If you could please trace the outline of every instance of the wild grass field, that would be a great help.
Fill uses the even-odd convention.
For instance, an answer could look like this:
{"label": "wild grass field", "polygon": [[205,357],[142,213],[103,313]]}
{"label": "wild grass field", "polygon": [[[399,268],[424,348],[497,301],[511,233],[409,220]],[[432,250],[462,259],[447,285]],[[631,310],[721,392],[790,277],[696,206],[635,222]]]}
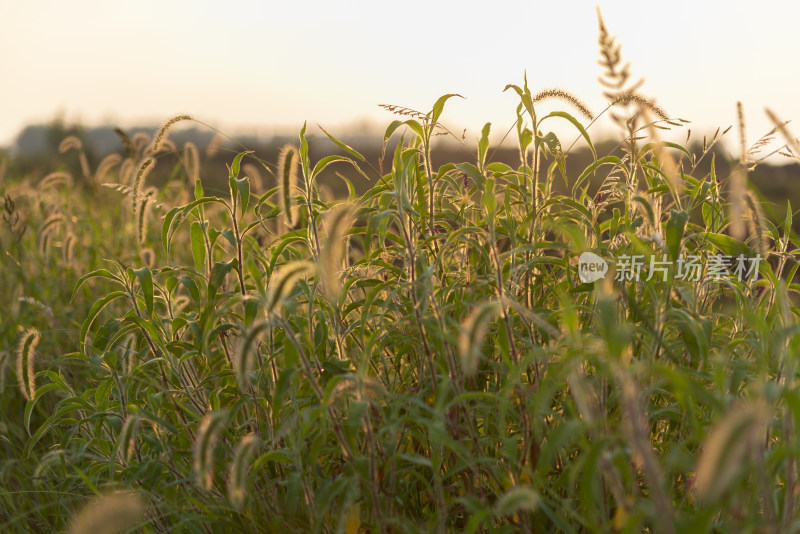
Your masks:
{"label": "wild grass field", "polygon": [[[796,364],[800,341],[795,276],[798,266],[791,205],[779,219],[765,217],[761,195],[747,181],[771,138],[782,139],[780,151],[797,160],[800,145],[774,113],[775,130],[748,145],[739,108],[740,158],[718,175],[712,151],[720,136],[702,140],[699,151],[661,140],[663,131],[685,129],[639,91],[601,18],[600,51],[608,107],[595,114],[565,89],[533,90],[525,79],[506,88],[519,98],[512,135],[520,156],[514,166],[493,159],[488,123],[476,143],[462,141],[473,156],[462,163],[432,164],[438,136],[447,134],[444,107],[455,95],[444,95],[427,112],[387,105],[398,117],[386,129],[381,160],[372,161],[326,132],[338,152],[312,160],[306,129],[272,161],[244,149],[228,158],[227,190],[205,190],[201,151],[193,145],[178,146],[169,139],[170,128],[192,117],[174,117],[154,136],[121,134],[126,148],[92,168],[77,137],[65,138],[61,156],[78,162],[78,174],[56,169],[38,182],[10,170],[0,178],[4,196],[0,282],[0,525],[8,532],[630,532],[795,532],[800,530],[798,492],[800,405]],[[371,184],[340,199],[317,183],[324,169],[352,168]],[[591,127],[599,116],[611,116],[618,127],[620,155],[596,151]],[[589,251],[611,264],[605,277],[588,282],[579,257]],[[569,155],[581,145],[592,153],[591,164],[576,169]],[[575,135],[560,139],[549,131],[556,122],[570,126]],[[564,111],[540,113],[542,102],[564,103]],[[152,186],[155,171],[167,178],[163,186]],[[686,276],[691,261],[702,269]]]}

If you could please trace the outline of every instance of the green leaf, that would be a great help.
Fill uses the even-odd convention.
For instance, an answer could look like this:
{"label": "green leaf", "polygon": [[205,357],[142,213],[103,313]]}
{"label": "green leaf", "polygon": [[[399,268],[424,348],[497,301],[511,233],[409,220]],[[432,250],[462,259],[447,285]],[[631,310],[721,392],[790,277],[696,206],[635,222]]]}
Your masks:
{"label": "green leaf", "polygon": [[351,506],[346,515],[345,522],[345,534],[359,534],[361,525],[360,514],[360,502],[357,502]]}
{"label": "green leaf", "polygon": [[85,282],[91,278],[100,277],[112,280],[120,284],[123,284],[123,282],[118,276],[114,275],[106,269],[102,268],[93,271],[83,276],[77,283],[73,291],[70,302],[74,299],[75,295],[80,288]]}
{"label": "green leaf", "polygon": [[482,134],[480,139],[478,143],[478,152],[479,150],[478,159],[480,168],[483,169],[486,163],[485,160],[489,145],[489,136],[491,125],[492,124],[487,122],[484,126],[482,130]]}
{"label": "green leaf", "polygon": [[673,148],[683,153],[686,157],[691,159],[691,153],[684,147],[676,143],[672,142],[663,141],[658,143],[654,142],[647,143],[639,150],[638,155],[639,160],[649,151],[653,150],[660,145],[664,147],[668,147]]}
{"label": "green leaf", "polygon": [[[126,315],[124,319],[137,325],[145,331],[162,352],[161,356],[167,356],[169,353],[162,337],[161,331],[150,321],[141,318],[133,312],[131,312]],[[154,354],[154,356],[159,356],[158,354]]]}
{"label": "green leaf", "polygon": [[584,170],[576,181],[572,189],[573,196],[575,196],[579,188],[582,184],[589,176],[592,173],[599,167],[606,164],[617,165],[622,161],[618,157],[614,156],[607,156],[595,161]]}
{"label": "green leaf", "polygon": [[153,318],[154,302],[154,295],[152,273],[150,269],[146,267],[136,270],[131,270],[138,280],[142,289],[149,318]]}
{"label": "green leaf", "polygon": [[33,399],[27,402],[24,411],[23,423],[27,432],[28,436],[31,436],[30,429],[30,421],[32,412],[36,404],[48,391],[55,390],[59,390],[63,393],[66,393],[63,385],[55,383],[48,383],[36,389],[36,393]]}
{"label": "green leaf", "polygon": [[245,314],[245,326],[246,328],[253,324],[254,321],[260,307],[260,303],[257,299],[253,298],[249,298],[244,302]]}
{"label": "green leaf", "polygon": [[221,287],[225,277],[233,268],[237,260],[235,258],[228,262],[217,262],[213,265],[208,285],[208,302],[210,305],[214,301],[218,288]]}
{"label": "green leaf", "polygon": [[194,209],[199,206],[209,203],[217,203],[222,205],[229,209],[227,203],[220,198],[216,197],[205,197],[195,200],[184,206],[172,209],[165,218],[162,228],[162,245],[169,258],[170,253],[169,246],[171,238],[180,222]]}
{"label": "green leaf", "polygon": [[494,191],[494,178],[487,178],[485,182],[485,189],[482,198],[482,204],[487,214],[489,224],[493,224],[497,203]]}
{"label": "green leaf", "polygon": [[537,506],[539,502],[539,496],[532,488],[525,486],[518,486],[511,489],[499,498],[495,507],[495,513],[499,516],[508,516],[527,511],[533,511]]}
{"label": "green leaf", "polygon": [[351,159],[344,156],[338,155],[333,155],[325,157],[318,161],[314,168],[312,172],[312,177],[316,177],[323,170],[329,165],[335,162],[347,162],[354,165],[354,163]]}
{"label": "green leaf", "polygon": [[241,215],[243,218],[246,212],[249,207],[250,197],[250,183],[248,177],[243,177],[243,178],[235,180],[237,187],[238,193],[241,200]]}
{"label": "green leaf", "polygon": [[678,258],[686,224],[688,220],[688,214],[684,211],[673,211],[665,227],[665,234],[666,242],[670,258],[673,262]]}
{"label": "green leaf", "polygon": [[384,134],[384,145],[398,128],[405,124],[404,121],[394,120],[390,124],[387,128]]}
{"label": "green leaf", "polygon": [[351,147],[342,142],[325,130],[322,126],[318,125],[318,126],[334,144],[351,155],[360,161],[365,162],[365,158],[357,151]]}
{"label": "green leaf", "polygon": [[100,311],[111,302],[116,299],[127,295],[126,291],[114,291],[94,303],[82,325],[79,338],[82,352],[85,352],[86,337],[90,328]]}
{"label": "green leaf", "polygon": [[205,259],[206,255],[206,250],[205,241],[203,233],[203,228],[200,223],[195,221],[192,224],[190,228],[190,236],[191,248],[196,270],[201,273],[204,272]]}
{"label": "green leaf", "polygon": [[421,124],[415,120],[411,119],[404,122],[403,124],[407,126],[421,139],[425,139],[425,134]]}
{"label": "green leaf", "polygon": [[246,155],[252,153],[252,151],[245,151],[238,154],[235,157],[230,168],[230,178],[237,178],[240,170],[240,166],[242,158]]}
{"label": "green leaf", "polygon": [[447,94],[440,97],[435,103],[432,110],[431,119],[433,123],[437,122],[443,110],[445,104],[450,98],[454,97],[465,98],[459,94]]}
{"label": "green leaf", "polygon": [[708,355],[710,344],[710,332],[711,324],[708,319],[697,317],[685,310],[677,308],[672,308],[669,313],[671,322],[677,326],[681,334],[683,345],[694,363],[705,361]]}
{"label": "green leaf", "polygon": [[707,240],[718,248],[724,255],[734,257],[743,254],[748,257],[752,257],[756,256],[756,251],[755,251],[744,243],[724,234],[710,233],[702,234]]}
{"label": "green leaf", "polygon": [[466,174],[477,184],[479,188],[483,188],[485,183],[486,179],[485,175],[474,165],[470,163],[460,163],[455,165],[458,170]]}
{"label": "green leaf", "polygon": [[562,111],[555,111],[544,117],[543,116],[542,121],[550,117],[560,117],[569,121],[579,131],[581,135],[586,141],[595,160],[597,159],[596,151],[587,132],[581,123],[570,114]]}

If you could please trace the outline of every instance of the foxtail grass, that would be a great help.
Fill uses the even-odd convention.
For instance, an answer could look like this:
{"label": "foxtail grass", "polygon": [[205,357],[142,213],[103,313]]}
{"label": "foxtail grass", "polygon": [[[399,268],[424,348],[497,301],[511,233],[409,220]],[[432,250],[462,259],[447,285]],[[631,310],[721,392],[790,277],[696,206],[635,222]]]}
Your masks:
{"label": "foxtail grass", "polygon": [[68,528],[68,534],[125,534],[142,522],[146,509],[142,498],[136,493],[125,491],[115,491],[94,497],[75,517]]}
{"label": "foxtail grass", "polygon": [[294,225],[297,217],[297,208],[295,204],[295,196],[299,183],[298,173],[299,163],[299,155],[297,149],[291,145],[286,145],[279,151],[277,170],[276,174],[279,182],[280,205],[282,209],[285,220],[290,227]]}
{"label": "foxtail grass", "polygon": [[236,508],[241,509],[247,496],[247,481],[251,472],[252,467],[251,462],[260,445],[259,440],[256,434],[250,433],[243,437],[236,447],[234,453],[233,460],[230,466],[227,483],[228,497],[231,502]]}
{"label": "foxtail grass", "polygon": [[214,468],[213,464],[214,456],[214,449],[227,420],[227,410],[221,409],[206,414],[203,419],[198,429],[193,451],[193,463],[194,471],[197,483],[202,489],[209,490],[212,488],[214,481]]}
{"label": "foxtail grass", "polygon": [[148,175],[151,172],[155,165],[155,159],[149,158],[139,163],[131,193],[132,211],[134,216],[136,216],[139,200],[140,193]]}
{"label": "foxtail grass", "polygon": [[17,350],[17,356],[16,367],[17,379],[20,390],[26,400],[31,401],[35,398],[36,393],[35,374],[36,349],[40,339],[40,334],[35,328],[30,328],[25,330],[20,340]]}
{"label": "foxtail grass", "polygon": [[171,128],[177,123],[182,121],[193,120],[191,116],[187,115],[177,115],[166,122],[159,130],[154,138],[152,145],[149,151],[148,151],[151,156],[159,152],[162,148]]}
{"label": "foxtail grass", "polygon": [[532,98],[532,102],[534,105],[548,100],[557,100],[570,104],[584,116],[588,120],[593,120],[594,116],[586,104],[573,94],[561,88],[553,88],[549,89],[545,89],[535,94]]}
{"label": "foxtail grass", "polygon": [[323,283],[323,287],[329,299],[337,299],[341,290],[340,276],[347,247],[347,234],[355,218],[355,211],[353,206],[348,203],[338,205],[327,213],[324,219],[327,235],[326,240],[320,255],[320,272]]}

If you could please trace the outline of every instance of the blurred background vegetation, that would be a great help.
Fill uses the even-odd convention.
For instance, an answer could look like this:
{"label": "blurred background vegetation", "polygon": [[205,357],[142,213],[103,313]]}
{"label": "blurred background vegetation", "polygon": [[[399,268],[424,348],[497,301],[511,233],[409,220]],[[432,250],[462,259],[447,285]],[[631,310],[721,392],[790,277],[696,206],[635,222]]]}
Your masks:
{"label": "blurred background vegetation", "polygon": [[[80,181],[81,169],[78,152],[59,153],[59,143],[68,136],[76,136],[82,141],[85,154],[93,170],[107,154],[125,152],[123,142],[113,125],[88,128],[56,117],[47,124],[30,125],[20,132],[13,146],[0,150],[6,165],[6,176],[30,176],[34,182],[55,171],[68,171]],[[296,141],[296,132],[270,136],[244,135],[233,138],[216,134],[211,128],[195,125],[177,129],[171,133],[171,140],[179,147],[190,141],[200,149],[203,185],[210,194],[227,195],[227,165],[235,154],[245,149],[255,151],[255,155],[267,162],[276,161],[281,146]],[[800,205],[800,166],[796,163],[780,164],[779,156],[773,156],[766,162],[761,162],[752,167],[748,175],[751,184],[766,202],[763,206],[766,215],[773,221],[783,221],[788,200],[794,207]],[[381,136],[376,126],[365,123],[360,131],[352,127],[333,133],[361,153],[378,168],[381,156]],[[351,181],[359,194],[369,189],[369,182],[352,168],[344,166],[325,169],[320,179],[324,189],[337,199],[346,196],[347,188],[340,175]],[[713,165],[723,187],[739,157],[730,153],[722,141],[712,146],[693,172],[695,176],[707,175]],[[446,163],[462,161],[473,152],[474,140],[439,136],[433,154],[433,162],[437,167]],[[317,128],[309,126],[310,147],[312,159],[332,154],[345,154]],[[490,148],[490,160],[517,166],[520,162],[518,149],[510,140]],[[160,154],[161,163],[150,179],[152,184],[159,186],[166,182],[172,169],[179,163],[180,152]],[[577,147],[568,154],[567,173],[570,181],[576,177],[575,169],[585,169],[592,161],[592,155],[586,147]],[[616,140],[598,140],[595,144],[598,154],[622,156],[624,150]],[[701,153],[703,142],[711,143],[714,133],[710,131],[705,140],[693,132],[686,146],[692,153]],[[261,183],[265,190],[276,185],[268,170],[261,168],[259,177],[254,177],[254,185]],[[124,130],[130,138],[141,132],[151,137],[159,126],[142,126]],[[605,175],[599,172],[593,177],[591,191],[596,191]],[[387,145],[386,153],[390,155],[399,138]],[[755,160],[768,154],[771,149],[765,146]],[[556,192],[566,192],[563,182],[556,185]],[[800,217],[794,222],[794,231],[800,231]],[[735,134],[732,129],[726,136]]]}

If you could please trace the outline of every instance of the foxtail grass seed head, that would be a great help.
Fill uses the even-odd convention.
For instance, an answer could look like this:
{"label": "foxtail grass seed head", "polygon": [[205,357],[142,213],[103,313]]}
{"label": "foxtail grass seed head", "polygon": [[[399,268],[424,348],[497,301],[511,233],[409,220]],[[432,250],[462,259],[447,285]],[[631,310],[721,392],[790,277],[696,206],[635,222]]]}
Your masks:
{"label": "foxtail grass seed head", "polygon": [[63,154],[70,150],[74,149],[80,151],[82,150],[82,142],[77,136],[71,135],[62,140],[59,146],[59,153]]}
{"label": "foxtail grass seed head", "polygon": [[65,264],[71,267],[75,258],[75,248],[77,241],[77,239],[73,233],[68,232],[63,241],[63,259]]}
{"label": "foxtail grass seed head", "polygon": [[327,213],[324,218],[324,225],[327,230],[327,238],[320,255],[320,265],[324,291],[330,300],[336,300],[341,290],[340,276],[347,247],[347,235],[353,223],[355,216],[354,207],[349,203],[344,203],[336,206]]}
{"label": "foxtail grass seed head", "polygon": [[142,247],[140,251],[140,258],[144,266],[152,269],[155,265],[155,253],[153,249],[149,247]]}
{"label": "foxtail grass seed head", "polygon": [[46,256],[48,251],[48,245],[59,228],[63,227],[66,219],[62,213],[54,213],[43,222],[38,231],[40,243],[40,251],[43,256]]}
{"label": "foxtail grass seed head", "polygon": [[86,154],[82,150],[79,155],[79,160],[83,176],[88,183],[91,183],[93,180],[93,178]]}
{"label": "foxtail grass seed head", "polygon": [[179,115],[172,118],[165,123],[158,132],[155,137],[152,145],[149,151],[150,155],[153,155],[159,152],[162,148],[167,138],[170,129],[178,122],[188,120],[192,120],[192,117],[188,115]]}
{"label": "foxtail grass seed head", "polygon": [[206,414],[199,427],[193,450],[193,463],[194,471],[198,485],[205,490],[210,490],[213,485],[213,454],[218,438],[226,423],[227,419],[227,410],[221,409]]}
{"label": "foxtail grass seed head", "polygon": [[132,141],[129,135],[125,131],[118,127],[115,127],[114,130],[121,142],[125,151],[126,155],[131,159],[134,155],[134,149]]}
{"label": "foxtail grass seed head", "polygon": [[279,182],[280,205],[287,223],[290,227],[295,224],[296,214],[296,208],[294,202],[294,196],[298,187],[299,154],[296,148],[291,145],[286,145],[280,150],[278,158],[277,175]]}
{"label": "foxtail grass seed head", "polygon": [[130,462],[135,449],[135,441],[140,419],[138,415],[134,414],[130,414],[124,422],[118,438],[118,443],[117,448],[120,460],[124,463]]}
{"label": "foxtail grass seed head", "polygon": [[463,370],[468,375],[472,375],[477,371],[485,337],[491,322],[501,313],[501,307],[499,301],[491,300],[478,305],[463,322],[460,331],[458,341],[458,348]]}
{"label": "foxtail grass seed head", "polygon": [[764,215],[760,203],[751,191],[747,190],[744,195],[744,200],[749,212],[748,220],[752,224],[751,231],[754,239],[753,248],[763,257],[768,256],[767,247],[767,231],[764,224]]}
{"label": "foxtail grass seed head", "polygon": [[157,191],[153,188],[148,188],[148,191],[142,197],[138,212],[138,240],[139,244],[143,244],[146,236],[147,221],[149,212],[149,208],[154,201]]}
{"label": "foxtail grass seed head", "polygon": [[149,157],[140,164],[137,172],[132,190],[132,207],[133,215],[136,216],[139,200],[139,195],[148,175],[152,170],[155,165],[155,159]]}
{"label": "foxtail grass seed head", "polygon": [[210,142],[206,149],[206,157],[211,158],[215,156],[219,150],[219,148],[224,140],[224,136],[218,133]]}
{"label": "foxtail grass seed head", "polygon": [[0,391],[5,391],[6,379],[6,369],[9,365],[12,357],[10,352],[7,350],[3,350],[5,351],[0,351]]}
{"label": "foxtail grass seed head", "polygon": [[39,333],[35,328],[30,328],[25,331],[19,343],[17,351],[17,363],[16,367],[18,384],[22,393],[26,400],[30,401],[34,399],[36,391],[34,367],[35,361],[35,353],[40,337]]}
{"label": "foxtail grass seed head", "polygon": [[246,392],[250,386],[250,374],[254,367],[255,354],[258,349],[258,339],[260,334],[268,329],[268,323],[261,321],[252,326],[247,332],[240,344],[234,362],[234,369],[235,377],[241,391]]}
{"label": "foxtail grass seed head", "polygon": [[270,286],[264,311],[268,320],[273,314],[278,313],[284,301],[292,291],[300,278],[315,272],[314,264],[306,261],[295,261],[282,265],[272,276],[268,285]]}
{"label": "foxtail grass seed head", "polygon": [[116,491],[95,497],[87,504],[81,510],[73,519],[67,532],[71,534],[122,534],[130,531],[143,521],[146,509],[143,500],[138,494],[127,491]]}
{"label": "foxtail grass seed head", "polygon": [[729,186],[729,193],[728,197],[730,208],[730,228],[731,236],[736,239],[742,241],[745,237],[745,226],[744,221],[746,189],[746,170],[740,166],[738,166],[732,171]]}
{"label": "foxtail grass seed head", "polygon": [[134,157],[140,155],[145,147],[150,143],[150,136],[143,132],[137,132],[131,139],[133,150]]}
{"label": "foxtail grass seed head", "polygon": [[622,106],[629,105],[634,103],[639,105],[640,109],[649,111],[656,116],[659,120],[668,121],[669,117],[664,109],[659,106],[653,101],[639,94],[632,91],[626,91],[615,97],[612,102],[612,105],[617,106]]}
{"label": "foxtail grass seed head", "polygon": [[120,167],[119,174],[119,180],[120,184],[124,185],[129,186],[134,172],[136,167],[136,162],[132,159],[128,158],[123,161]]}
{"label": "foxtail grass seed head", "polygon": [[745,236],[745,225],[743,220],[745,209],[745,201],[747,174],[746,167],[747,162],[745,128],[745,123],[742,103],[737,101],[737,120],[739,128],[740,149],[739,164],[732,172],[729,184],[729,193],[728,197],[729,205],[730,228],[731,236],[738,240],[744,240]]}
{"label": "foxtail grass seed head", "polygon": [[38,185],[38,190],[43,192],[62,185],[68,189],[72,187],[73,183],[73,179],[71,174],[67,172],[62,171],[60,172],[54,172],[47,175]]}
{"label": "foxtail grass seed head", "polygon": [[260,444],[258,438],[254,433],[250,433],[242,438],[235,450],[233,460],[231,465],[227,483],[228,497],[231,502],[237,509],[241,509],[246,497],[246,484],[250,471],[251,461]]}
{"label": "foxtail grass seed head", "polygon": [[160,151],[164,151],[168,152],[173,153],[177,152],[178,148],[174,141],[166,137],[162,142],[160,147]]}
{"label": "foxtail grass seed head", "polygon": [[197,147],[191,142],[186,142],[184,146],[184,166],[187,176],[192,183],[196,182],[199,179],[200,173],[199,153]]}
{"label": "foxtail grass seed head", "polygon": [[713,503],[722,497],[748,463],[748,457],[758,446],[759,438],[763,439],[765,422],[769,417],[769,411],[765,405],[757,403],[733,406],[728,413],[711,429],[700,449],[693,487],[694,494],[699,501]]}
{"label": "foxtail grass seed head", "polygon": [[745,121],[744,117],[743,106],[740,100],[737,103],[737,119],[739,131],[740,145],[740,165],[746,165],[747,158],[746,143]]}
{"label": "foxtail grass seed head", "polygon": [[241,167],[244,174],[250,178],[251,187],[253,191],[258,192],[263,192],[265,189],[264,181],[260,171],[258,167],[251,163],[246,163]]}
{"label": "foxtail grass seed head", "polygon": [[521,512],[532,511],[536,509],[540,502],[540,498],[537,492],[531,487],[519,485],[511,488],[500,497],[495,504],[495,514],[498,516],[512,516]]}
{"label": "foxtail grass seed head", "polygon": [[108,154],[100,163],[98,167],[96,172],[95,179],[98,184],[101,184],[110,170],[114,167],[122,163],[122,156],[118,154]]}
{"label": "foxtail grass seed head", "polygon": [[535,104],[548,100],[558,100],[569,103],[577,109],[586,119],[591,120],[595,117],[586,105],[578,98],[567,91],[559,88],[544,89],[532,97],[532,103]]}

